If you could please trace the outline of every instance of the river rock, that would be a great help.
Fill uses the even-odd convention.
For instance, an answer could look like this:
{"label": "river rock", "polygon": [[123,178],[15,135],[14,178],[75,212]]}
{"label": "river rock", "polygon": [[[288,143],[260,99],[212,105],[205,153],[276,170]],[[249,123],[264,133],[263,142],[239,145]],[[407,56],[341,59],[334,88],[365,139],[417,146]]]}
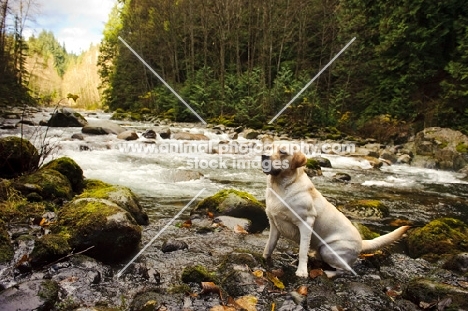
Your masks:
{"label": "river rock", "polygon": [[42,310],[52,310],[58,298],[59,287],[56,281],[48,280],[35,280],[33,281],[28,281],[14,286],[0,292],[0,307],[2,311],[19,311]]}
{"label": "river rock", "polygon": [[445,255],[451,254],[455,254],[468,251],[468,225],[460,220],[452,218],[440,218],[432,221],[423,227],[414,229],[409,231],[408,240],[408,247],[409,255],[413,257],[420,257],[432,261],[437,260]]}
{"label": "river rock", "polygon": [[117,135],[117,138],[120,139],[128,141],[135,140],[137,140],[139,137],[137,133],[135,131],[131,130],[127,130],[127,131],[122,132]]}
{"label": "river rock", "polygon": [[424,278],[415,278],[410,281],[407,286],[404,295],[405,298],[412,301],[424,309],[428,309],[432,306],[437,310],[467,310],[468,306],[468,289]]}
{"label": "river rock", "polygon": [[78,198],[82,198],[99,199],[112,202],[131,214],[132,216],[139,225],[149,225],[149,219],[147,213],[142,208],[136,196],[128,187],[113,185],[97,180],[90,179],[85,181],[85,188],[83,192]]}
{"label": "river rock", "polygon": [[342,172],[337,172],[339,173],[334,174],[332,178],[333,181],[338,182],[349,182],[351,180],[351,176],[349,174]]}
{"label": "river rock", "polygon": [[443,268],[457,272],[461,274],[468,272],[468,253],[466,252],[462,253],[456,254],[452,256],[443,264]]}
{"label": "river rock", "polygon": [[84,184],[84,179],[83,172],[80,166],[72,159],[68,157],[62,157],[51,161],[44,165],[41,169],[50,169],[55,170],[59,172],[63,175],[69,180],[73,190],[75,193],[79,193],[83,190]]}
{"label": "river rock", "polygon": [[185,241],[179,240],[175,240],[171,239],[164,242],[161,248],[162,253],[175,252],[173,251],[188,249],[188,245]]}
{"label": "river rock", "polygon": [[93,198],[77,198],[72,201],[61,208],[57,215],[58,221],[50,227],[53,233],[65,235],[67,237],[69,245],[76,251],[81,251],[93,247],[86,254],[96,259],[106,262],[119,262],[125,259],[138,249],[141,238],[141,230],[132,216],[126,211],[114,203],[108,200]]}
{"label": "river rock", "polygon": [[209,138],[203,134],[192,133],[186,132],[178,132],[172,134],[172,139],[181,140],[209,140]]}
{"label": "river rock", "polygon": [[319,156],[315,157],[310,158],[314,160],[318,163],[318,164],[320,167],[325,168],[332,168],[332,166],[330,160],[326,158]]}
{"label": "river rock", "polygon": [[412,160],[411,156],[408,154],[404,154],[400,155],[397,159],[397,163],[400,164],[410,164]]}
{"label": "river rock", "polygon": [[38,151],[29,141],[13,136],[0,138],[0,178],[12,178],[37,169],[40,158]]}
{"label": "river rock", "polygon": [[380,158],[381,158],[390,162],[391,163],[396,163],[398,159],[398,158],[395,153],[391,151],[386,149],[387,150],[383,150],[380,154]]}
{"label": "river rock", "polygon": [[24,175],[18,178],[12,185],[25,196],[35,192],[40,195],[44,199],[50,200],[61,199],[70,200],[74,195],[71,183],[66,176],[53,169],[44,168],[29,175]]}
{"label": "river rock", "polygon": [[377,200],[356,200],[348,203],[342,206],[339,206],[339,210],[343,212],[346,215],[353,218],[364,219],[381,219],[389,216],[389,211],[388,207],[384,205],[381,201]]}
{"label": "river rock", "polygon": [[215,281],[215,275],[214,273],[207,270],[204,266],[200,265],[192,265],[194,266],[189,266],[185,267],[182,271],[181,278],[182,282],[187,283],[193,283],[210,282]]}
{"label": "river rock", "polygon": [[148,139],[156,139],[157,135],[155,131],[151,129],[149,129],[145,131],[142,135],[144,137]]}
{"label": "river rock", "polygon": [[107,120],[95,120],[91,121],[86,125],[82,128],[82,133],[88,134],[101,135],[113,134],[117,135],[121,133],[126,131],[126,129],[111,121]]}
{"label": "river rock", "polygon": [[245,139],[257,139],[260,134],[261,133],[252,129],[246,129],[245,131],[244,129],[243,135]]}
{"label": "river rock", "polygon": [[30,262],[33,267],[40,267],[46,264],[51,263],[67,255],[72,251],[65,237],[61,235],[57,234],[48,234],[35,239],[34,247],[30,255]]}
{"label": "river rock", "polygon": [[223,215],[248,219],[252,222],[249,228],[249,233],[255,233],[263,231],[269,225],[265,210],[265,206],[254,197],[248,193],[232,189],[224,189],[214,195],[203,200],[192,210],[191,214],[197,214],[206,215],[208,211],[212,213],[216,216]]}
{"label": "river rock", "polygon": [[417,157],[423,156],[427,156],[435,160],[437,168],[449,170],[459,170],[468,164],[468,137],[461,132],[446,128],[432,127],[424,130],[416,134],[414,143],[408,145]]}
{"label": "river rock", "polygon": [[320,176],[324,175],[322,173],[321,167],[319,163],[316,159],[312,158],[309,159],[308,158],[306,164],[305,169],[305,173],[310,177],[316,176]]}
{"label": "river rock", "polygon": [[82,140],[84,140],[84,135],[81,133],[74,133],[71,137],[71,139]]}
{"label": "river rock", "polygon": [[61,108],[56,112],[52,115],[47,124],[48,126],[53,127],[82,127],[87,125],[88,121],[80,114],[76,112],[70,108]]}

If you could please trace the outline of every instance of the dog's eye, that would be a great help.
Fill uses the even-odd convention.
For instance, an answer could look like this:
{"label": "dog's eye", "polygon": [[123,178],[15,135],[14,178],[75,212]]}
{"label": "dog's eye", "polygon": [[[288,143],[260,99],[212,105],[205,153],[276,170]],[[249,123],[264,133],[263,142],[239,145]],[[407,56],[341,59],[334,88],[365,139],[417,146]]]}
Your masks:
{"label": "dog's eye", "polygon": [[282,155],[287,155],[287,152],[284,150],[279,150],[279,153]]}

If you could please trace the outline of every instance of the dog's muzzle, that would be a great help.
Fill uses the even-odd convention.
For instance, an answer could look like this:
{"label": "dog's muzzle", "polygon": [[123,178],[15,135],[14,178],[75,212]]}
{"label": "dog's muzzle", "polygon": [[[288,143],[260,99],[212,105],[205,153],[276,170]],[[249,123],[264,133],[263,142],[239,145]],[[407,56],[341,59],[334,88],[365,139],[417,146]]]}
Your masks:
{"label": "dog's muzzle", "polygon": [[271,156],[267,155],[262,155],[261,158],[261,163],[263,172],[268,175],[275,175],[279,174],[281,170],[275,169],[272,164]]}

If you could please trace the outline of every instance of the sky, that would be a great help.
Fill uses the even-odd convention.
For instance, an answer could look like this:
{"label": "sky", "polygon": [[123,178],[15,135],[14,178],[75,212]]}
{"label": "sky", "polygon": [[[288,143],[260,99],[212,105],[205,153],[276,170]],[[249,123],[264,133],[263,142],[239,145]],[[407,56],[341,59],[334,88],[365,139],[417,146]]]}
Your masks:
{"label": "sky", "polygon": [[36,0],[38,4],[33,21],[28,22],[28,29],[23,33],[27,38],[32,34],[37,35],[43,30],[52,31],[59,42],[65,45],[67,52],[78,54],[87,50],[92,43],[96,44],[100,42],[102,38],[102,33],[109,14],[116,0]]}

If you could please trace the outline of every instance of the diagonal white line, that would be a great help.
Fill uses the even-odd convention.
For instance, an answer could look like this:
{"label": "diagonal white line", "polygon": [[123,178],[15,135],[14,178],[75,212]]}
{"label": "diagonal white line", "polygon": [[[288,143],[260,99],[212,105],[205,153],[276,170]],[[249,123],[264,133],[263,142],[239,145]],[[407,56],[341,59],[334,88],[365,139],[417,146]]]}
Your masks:
{"label": "diagonal white line", "polygon": [[276,118],[278,118],[300,95],[318,78],[335,60],[351,45],[356,38],[355,36],[354,38],[350,40],[346,46],[341,50],[320,70],[318,74],[314,77],[303,87],[299,93],[297,93],[295,97],[290,100],[288,104],[285,105],[280,112],[278,112],[276,116],[271,119],[268,124],[272,124]]}
{"label": "diagonal white line", "polygon": [[290,207],[287,202],[286,202],[271,188],[267,188],[292,212],[294,216],[302,222],[326,247],[344,264],[346,268],[350,271],[356,276],[358,275],[348,264],[345,260],[343,260],[341,256],[336,253],[329,245],[329,244],[322,239],[313,229],[310,225],[297,214],[297,212]]}
{"label": "diagonal white line", "polygon": [[188,108],[202,123],[206,125],[207,123],[204,119],[200,117],[198,113],[178,94],[158,73],[150,67],[148,63],[134,50],[131,47],[124,39],[119,36],[118,37],[118,38],[135,56],[153,73],[170,91]]}
{"label": "diagonal white line", "polygon": [[126,266],[119,271],[116,275],[118,279],[126,269],[144,252],[161,234],[170,226],[172,222],[180,216],[196,199],[206,188],[203,188],[203,189],[199,191],[195,197],[181,210],[156,234],[140,251],[137,255],[136,255],[128,262]]}

